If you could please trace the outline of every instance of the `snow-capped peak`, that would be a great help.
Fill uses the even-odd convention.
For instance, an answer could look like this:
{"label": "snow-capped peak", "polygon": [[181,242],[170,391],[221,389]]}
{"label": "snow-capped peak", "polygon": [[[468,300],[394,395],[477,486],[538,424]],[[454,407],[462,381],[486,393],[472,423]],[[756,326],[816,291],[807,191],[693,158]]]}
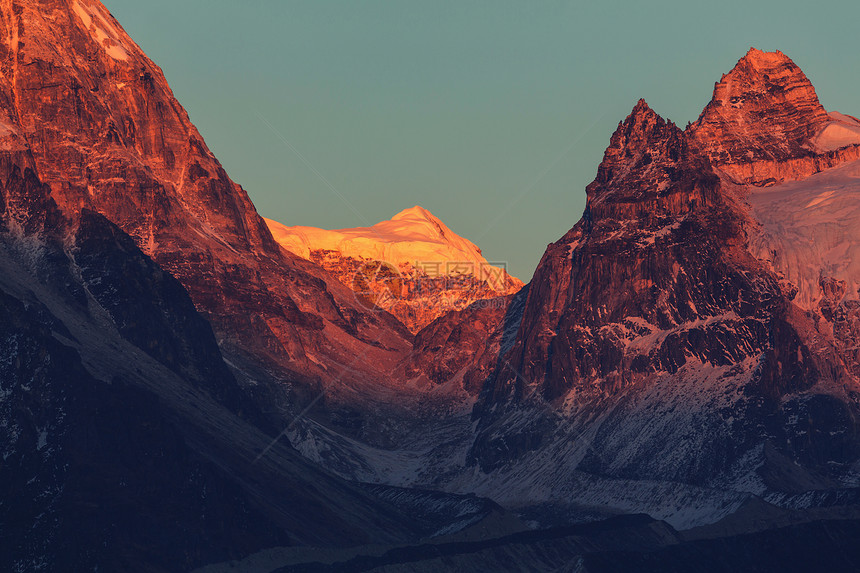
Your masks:
{"label": "snow-capped peak", "polygon": [[462,274],[466,268],[468,274],[479,275],[498,272],[483,256],[481,250],[470,241],[456,234],[429,211],[418,205],[398,213],[388,220],[380,222],[372,226],[334,230],[300,226],[286,226],[270,219],[266,221],[275,239],[286,249],[303,258],[310,259],[312,251],[335,251],[346,257],[382,261],[395,266],[410,265],[418,267],[429,265],[439,265],[436,270],[444,274]]}

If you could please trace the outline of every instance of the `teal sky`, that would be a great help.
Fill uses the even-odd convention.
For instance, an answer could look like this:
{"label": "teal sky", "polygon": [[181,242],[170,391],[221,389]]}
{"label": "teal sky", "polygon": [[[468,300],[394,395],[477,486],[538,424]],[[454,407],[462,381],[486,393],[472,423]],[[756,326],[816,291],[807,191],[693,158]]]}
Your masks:
{"label": "teal sky", "polygon": [[475,242],[491,262],[506,262],[511,273],[528,281],[545,248],[575,224],[584,209],[584,188],[593,178],[612,131],[642,96],[659,113],[682,126],[695,119],[710,97],[713,85],[751,47],[785,52],[809,75],[826,109],[860,115],[860,50],[856,49],[860,3],[852,1],[826,3],[730,1],[716,2],[598,2],[480,0],[375,1],[317,0],[104,0],[105,4],[166,75],[177,96],[231,177],[246,188],[261,214],[287,224],[335,228],[369,225],[419,203],[459,234]]}

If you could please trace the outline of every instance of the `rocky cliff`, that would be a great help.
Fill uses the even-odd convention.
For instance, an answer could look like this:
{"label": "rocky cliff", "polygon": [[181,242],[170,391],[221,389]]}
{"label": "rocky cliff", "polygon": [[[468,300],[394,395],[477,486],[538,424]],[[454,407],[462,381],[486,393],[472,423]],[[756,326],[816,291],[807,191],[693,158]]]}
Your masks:
{"label": "rocky cliff", "polygon": [[[784,507],[828,504],[829,496],[854,496],[860,452],[856,333],[858,271],[851,255],[857,247],[855,146],[850,137],[823,145],[835,122],[853,134],[851,116],[824,112],[805,76],[784,55],[750,51],[719,84],[700,121],[683,130],[662,118],[641,100],[613,134],[594,181],[587,187],[587,204],[581,220],[545,253],[528,288],[503,300],[505,311],[474,306],[439,318],[416,335],[414,353],[403,364],[405,378],[447,388],[480,391],[470,422],[425,422],[424,435],[373,450],[329,436],[316,442],[297,436],[317,460],[334,451],[332,466],[343,475],[487,495],[541,523],[589,518],[611,512],[643,511],[683,528],[714,522],[739,510],[758,495]],[[765,179],[746,179],[746,169],[774,168]],[[395,457],[406,471],[390,470]]]}
{"label": "rocky cliff", "polygon": [[712,162],[739,183],[761,186],[801,179],[850,160],[860,159],[860,123],[854,118],[840,114],[828,114],[820,103],[813,86],[799,67],[781,52],[763,52],[753,48],[715,86],[712,99],[688,131],[690,138]]}
{"label": "rocky cliff", "polygon": [[[760,504],[792,510],[857,506],[860,480],[860,352],[860,277],[853,262],[860,121],[823,110],[808,79],[785,55],[752,50],[716,85],[713,99],[696,122],[683,131],[640,102],[612,135],[580,221],[546,251],[530,286],[473,284],[452,298],[449,280],[464,273],[434,277],[424,268],[377,264],[400,239],[361,246],[300,241],[301,258],[280,247],[240,186],[230,180],[171,93],[165,79],[100,3],[92,0],[3,0],[0,33],[0,405],[4,537],[3,568],[94,568],[165,570],[236,558],[268,546],[413,542],[499,511],[472,498],[381,487],[365,489],[321,471],[284,442],[343,476],[491,496],[538,525],[643,511],[683,529],[712,523]],[[481,253],[422,212],[412,212],[474,260]],[[603,555],[592,563],[639,563],[632,555]],[[393,293],[388,308],[412,328],[378,309],[380,293]],[[501,562],[518,553],[483,545]],[[285,419],[293,420],[275,441],[259,427],[281,430]],[[439,316],[438,307],[451,297],[457,310]],[[581,555],[580,540],[571,540],[568,555]]]}
{"label": "rocky cliff", "polygon": [[[385,313],[369,312],[356,302],[352,292],[321,269],[284,251],[275,241],[243,189],[229,178],[173,95],[160,69],[142,52],[100,2],[89,0],[10,0],[4,3],[0,25],[0,140],[7,150],[29,150],[29,161],[65,217],[77,221],[84,208],[99,213],[132,237],[139,248],[184,285],[199,310],[212,322],[220,345],[246,389],[270,410],[273,421],[313,400],[326,387],[331,402],[361,396],[378,388],[379,372],[392,367],[409,348],[409,334]],[[267,384],[253,386],[263,378]]]}
{"label": "rocky cliff", "polygon": [[319,267],[286,253],[276,244],[243,191],[226,176],[172,96],[163,77],[97,1],[12,1],[0,4],[0,388],[0,490],[1,570],[187,570],[215,561],[239,559],[265,547],[323,546],[416,540],[457,523],[471,523],[460,509],[481,504],[441,495],[417,517],[374,493],[335,477],[302,458],[281,435],[285,411],[323,402],[319,386],[330,388],[326,403],[386,385],[377,373],[400,362],[412,336],[389,314],[365,311],[349,290]]}
{"label": "rocky cliff", "polygon": [[[856,247],[852,227],[856,143],[849,137],[838,147],[823,144],[838,119],[844,128],[851,120],[824,111],[806,77],[786,56],[752,50],[717,84],[713,99],[697,122],[684,131],[660,117],[641,100],[613,135],[593,183],[588,186],[584,216],[569,233],[548,248],[531,283],[516,338],[484,386],[473,416],[479,430],[469,455],[483,474],[478,491],[491,491],[515,504],[549,499],[570,504],[638,508],[681,525],[712,520],[751,494],[781,499],[809,490],[849,489],[856,484],[860,442],[856,340],[856,295],[850,291],[860,278],[847,255]],[[645,484],[673,484],[674,493],[649,491]],[[778,199],[790,196],[797,207],[782,209]],[[800,220],[817,207],[815,220]],[[810,244],[822,246],[810,255]]]}

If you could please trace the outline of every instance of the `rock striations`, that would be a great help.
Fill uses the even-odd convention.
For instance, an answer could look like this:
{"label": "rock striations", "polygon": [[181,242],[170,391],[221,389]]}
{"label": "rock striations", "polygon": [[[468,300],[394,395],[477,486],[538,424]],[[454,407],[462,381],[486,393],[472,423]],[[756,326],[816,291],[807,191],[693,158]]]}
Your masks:
{"label": "rock striations", "polygon": [[[84,208],[100,213],[134,238],[138,246],[185,286],[197,307],[212,323],[221,346],[248,392],[256,393],[279,425],[284,413],[314,399],[324,385],[329,391],[329,400],[366,394],[388,379],[377,373],[390,370],[410,347],[410,334],[386,313],[370,312],[357,302],[351,292],[323,270],[279,248],[242,187],[231,181],[173,95],[160,69],[143,53],[100,2],[91,0],[8,0],[0,18],[0,126],[0,139],[8,150],[27,150],[29,164],[65,216],[75,221]],[[268,384],[253,385],[264,378]]]}
{"label": "rock striations", "polygon": [[846,161],[860,158],[860,125],[852,118],[838,114],[830,116],[820,104],[814,88],[800,68],[781,52],[768,53],[752,49],[715,86],[712,100],[689,130],[690,137],[710,160],[739,182],[759,186],[803,178]]}
{"label": "rock striations", "polygon": [[[452,381],[479,395],[472,413],[474,437],[465,440],[426,422],[426,440],[410,440],[378,451],[344,445],[332,466],[342,474],[486,495],[542,523],[588,518],[603,513],[643,511],[683,528],[712,523],[761,502],[796,509],[856,502],[860,462],[860,385],[856,344],[859,273],[852,254],[858,247],[856,146],[851,137],[830,137],[835,125],[853,134],[853,118],[823,111],[805,77],[784,55],[752,51],[737,64],[697,123],[682,131],[640,101],[615,131],[588,192],[583,218],[545,253],[529,287],[503,300],[507,310],[473,307],[440,317],[416,336],[414,353],[404,365],[407,378],[421,373],[441,388]],[[744,92],[756,108],[714,111]],[[410,471],[391,472],[391,456],[396,456]],[[770,169],[764,179],[750,179],[744,174],[763,169]]]}
{"label": "rock striations", "polygon": [[388,313],[366,311],[348,290],[324,270],[281,249],[242,189],[229,179],[173,97],[164,78],[100,3],[88,0],[3,0],[0,4],[0,456],[0,569],[5,571],[190,570],[212,562],[234,560],[268,547],[346,545],[415,541],[453,524],[483,517],[468,499],[465,519],[458,499],[439,494],[448,514],[427,507],[419,517],[309,463],[280,435],[288,410],[367,394],[393,381],[379,374],[398,365],[411,345],[411,334]]}
{"label": "rock striations", "polygon": [[[849,230],[825,240],[821,229],[851,228],[856,217],[845,209],[859,185],[845,174],[833,177],[843,185],[816,190],[814,173],[858,158],[858,142],[849,137],[828,139],[845,145],[822,145],[830,130],[850,127],[851,117],[825,113],[805,75],[784,54],[750,51],[718,84],[700,119],[683,132],[640,101],[613,135],[594,182],[588,186],[584,216],[568,234],[548,248],[531,283],[516,340],[485,385],[474,414],[479,429],[470,456],[487,476],[487,490],[506,487],[511,500],[558,501],[638,508],[683,526],[715,520],[752,493],[779,504],[798,492],[836,488],[848,492],[860,478],[860,412],[856,334],[858,330],[856,297],[845,293],[860,280],[856,267],[843,259],[856,245]],[[787,222],[798,209],[815,207],[843,190],[847,201],[817,210],[816,221],[786,231],[777,227],[780,206],[758,200],[761,193],[789,193],[798,206],[784,215]],[[643,481],[675,485],[673,495],[645,493]],[[839,243],[814,254],[802,249],[824,240]],[[801,304],[794,302],[799,290],[806,292]],[[763,217],[762,204],[773,209]]]}
{"label": "rock striations", "polygon": [[[362,542],[394,530],[409,531],[412,521],[373,497],[313,467],[286,444],[278,443],[254,425],[262,419],[254,404],[249,404],[222,356],[210,324],[198,313],[184,287],[137,247],[131,237],[98,213],[82,208],[74,221],[64,216],[51,197],[52,189],[39,180],[29,150],[0,148],[0,476],[1,569],[5,571],[138,570],[189,570],[213,561],[240,558],[249,552],[275,545]],[[383,513],[395,521],[371,534]],[[261,451],[270,448],[263,464],[251,463]],[[320,517],[305,523],[308,514]]]}

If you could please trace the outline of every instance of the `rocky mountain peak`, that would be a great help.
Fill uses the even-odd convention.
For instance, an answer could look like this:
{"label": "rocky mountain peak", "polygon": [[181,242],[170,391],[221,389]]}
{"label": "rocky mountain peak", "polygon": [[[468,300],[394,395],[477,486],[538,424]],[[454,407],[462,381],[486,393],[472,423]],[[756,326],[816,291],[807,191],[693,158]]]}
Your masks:
{"label": "rocky mountain peak", "polygon": [[[618,124],[617,128],[611,137],[609,145],[605,152],[603,160],[598,169],[598,173],[595,183],[606,183],[613,179],[619,178],[622,169],[626,166],[650,163],[653,158],[652,151],[656,150],[661,140],[666,140],[672,131],[667,122],[650,108],[644,99],[640,99],[626,119]],[[595,186],[590,186],[588,190],[590,196]]]}
{"label": "rocky mountain peak", "polygon": [[595,221],[605,217],[630,216],[629,208],[641,209],[644,215],[656,205],[655,201],[661,204],[668,204],[663,198],[673,195],[683,187],[686,193],[695,186],[691,180],[712,172],[704,165],[701,157],[689,154],[687,137],[675,124],[666,120],[653,111],[644,100],[639,100],[627,118],[619,124],[611,139],[594,181],[587,187],[588,203],[586,211],[586,220]]}
{"label": "rocky mountain peak", "polygon": [[[612,136],[596,179],[587,189],[588,201],[583,217],[561,240],[548,246],[530,284],[515,339],[484,386],[474,411],[478,435],[469,454],[485,473],[520,466],[525,480],[531,480],[542,456],[555,447],[565,462],[557,474],[541,473],[528,484],[552,483],[578,472],[620,479],[640,476],[677,483],[712,483],[718,471],[734,481],[741,459],[757,459],[749,475],[760,481],[760,492],[787,487],[785,481],[769,480],[780,464],[763,453],[772,435],[780,434],[779,455],[807,471],[839,481],[842,462],[830,457],[832,434],[796,449],[794,436],[808,435],[793,412],[815,402],[821,405],[821,420],[849,420],[841,413],[853,408],[842,389],[855,384],[858,303],[845,295],[859,283],[846,263],[856,245],[852,196],[857,162],[838,170],[828,169],[853,157],[849,136],[860,124],[850,116],[826,114],[808,78],[783,54],[751,50],[715,87],[713,99],[696,123],[683,132],[639,101]],[[833,147],[825,152],[817,143],[826,128]],[[801,278],[804,311],[796,303],[796,276]],[[750,185],[775,185],[771,190],[750,189]],[[832,250],[833,260],[814,252]]]}
{"label": "rocky mountain peak", "polygon": [[609,162],[615,164],[625,162],[629,162],[630,158],[638,156],[653,150],[659,142],[671,139],[678,140],[682,132],[673,123],[664,119],[648,106],[644,99],[640,99],[625,120],[619,124],[612,136],[604,157],[604,163]]}
{"label": "rocky mountain peak", "polygon": [[[641,115],[646,116],[658,116],[648,104],[644,98],[640,98],[637,102],[627,119],[628,120],[634,117],[637,117]],[[626,122],[620,122],[625,124]]]}
{"label": "rocky mountain peak", "polygon": [[640,99],[625,120],[619,123],[618,127],[612,137],[609,149],[625,149],[630,154],[640,150],[647,142],[655,131],[659,132],[665,127],[667,122],[652,109],[644,99]]}
{"label": "rocky mountain peak", "polygon": [[612,137],[628,134],[638,125],[644,127],[650,123],[652,124],[662,119],[649,105],[644,98],[640,98],[634,106],[629,114],[623,121],[619,121],[617,130]]}
{"label": "rocky mountain peak", "polygon": [[[8,0],[0,11],[0,150],[19,150],[8,161],[0,156],[0,169],[13,162],[23,176],[30,173],[48,188],[62,215],[75,222],[85,208],[100,214],[133,238],[139,248],[184,285],[196,306],[212,324],[222,349],[235,365],[243,361],[267,365],[275,377],[286,378],[307,389],[322,380],[337,388],[374,380],[382,364],[394,364],[410,346],[409,334],[389,316],[371,312],[357,304],[354,294],[321,269],[287,253],[275,241],[244,189],[229,178],[174,95],[162,71],[145,55],[102,3],[96,0]],[[322,365],[325,361],[352,365],[344,377]],[[41,211],[10,203],[6,210],[27,214]],[[279,389],[273,399],[292,405],[298,402]],[[256,384],[260,376],[246,378]],[[27,220],[22,226],[37,227]]]}

